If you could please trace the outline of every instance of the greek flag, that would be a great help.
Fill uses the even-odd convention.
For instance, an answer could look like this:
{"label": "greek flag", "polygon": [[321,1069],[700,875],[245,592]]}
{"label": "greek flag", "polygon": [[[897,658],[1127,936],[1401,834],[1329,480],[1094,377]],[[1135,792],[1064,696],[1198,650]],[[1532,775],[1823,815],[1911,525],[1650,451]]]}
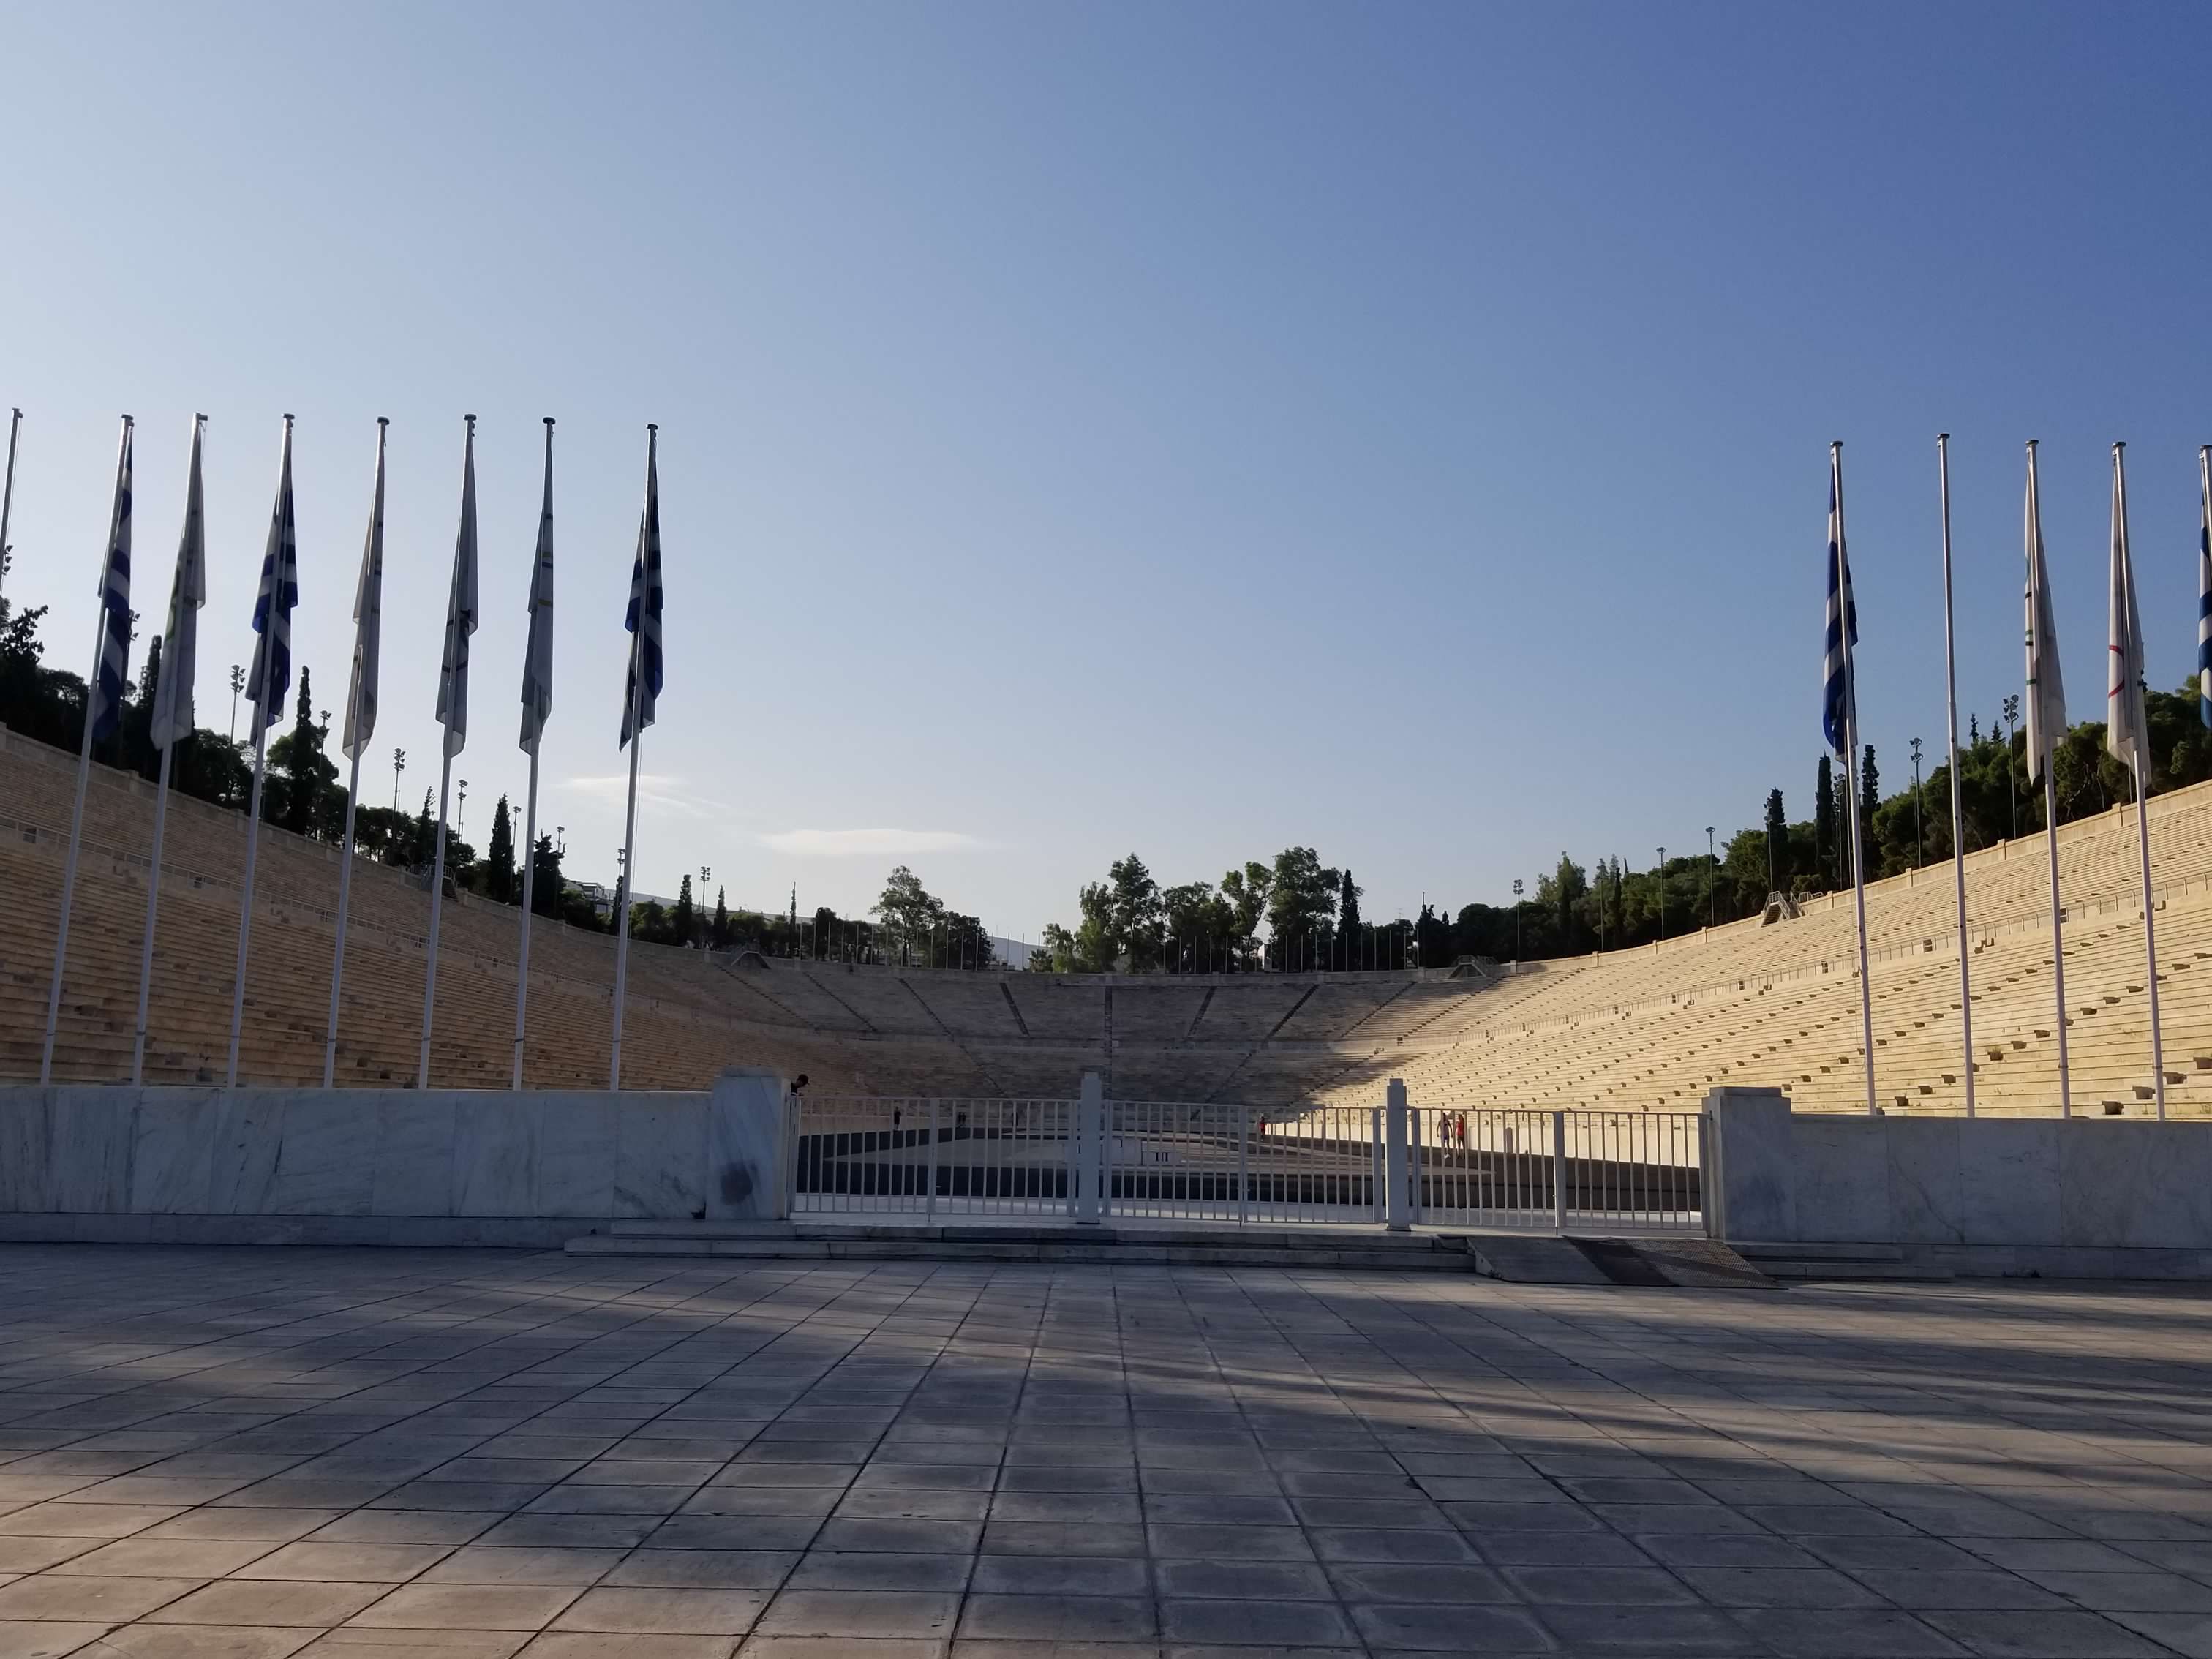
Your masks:
{"label": "greek flag", "polygon": [[100,650],[87,708],[94,740],[107,738],[118,729],[128,681],[128,656],[131,640],[131,577],[133,422],[125,416],[108,536],[100,586],[100,602],[103,617]]}
{"label": "greek flag", "polygon": [[206,601],[202,470],[203,417],[195,416],[190,451],[186,502],[164,640],[161,667],[151,714],[150,738],[155,748],[164,750],[192,734],[195,724],[194,694],[196,660],[197,613]]}
{"label": "greek flag", "polygon": [[342,750],[353,760],[373,738],[379,707],[378,688],[380,650],[380,609],[386,488],[385,467],[386,420],[380,417],[371,510],[353,612],[356,628]]}
{"label": "greek flag", "polygon": [[654,722],[656,701],[663,684],[662,623],[663,586],[657,495],[657,426],[649,425],[647,479],[625,628],[635,636],[626,685],[623,720],[618,747],[626,746],[637,733]]}
{"label": "greek flag", "polygon": [[2148,765],[2143,650],[2129,544],[2122,445],[2113,445],[2113,483],[2111,513],[2111,551],[2108,626],[2108,678],[2106,748],[2111,756],[2133,767]]}
{"label": "greek flag", "polygon": [[281,719],[289,690],[291,660],[290,641],[291,614],[298,601],[296,544],[292,477],[292,416],[284,417],[278,483],[252,620],[257,641],[245,690],[253,711],[249,732],[258,739]]}
{"label": "greek flag", "polygon": [[1839,458],[1832,454],[1831,508],[1828,520],[1827,581],[1825,629],[1823,730],[1829,747],[1849,761],[1851,717],[1855,710],[1844,637],[1847,626],[1850,645],[1857,644],[1856,611],[1844,545],[1840,505]]}
{"label": "greek flag", "polygon": [[549,416],[545,421],[545,445],[542,509],[529,599],[529,619],[520,698],[523,710],[520,739],[522,750],[535,755],[552,705],[554,563],[552,444],[554,422]]}
{"label": "greek flag", "polygon": [[2024,533],[2027,574],[2025,598],[2026,667],[2026,768],[2030,782],[2039,781],[2051,753],[2066,732],[2064,697],[2053,607],[2039,520],[2039,497],[2036,466],[2036,442],[2027,444],[2027,474]]}
{"label": "greek flag", "polygon": [[2200,600],[2197,655],[2201,719],[2208,727],[2212,727],[2212,449],[2200,450],[2201,511],[2199,574]]}
{"label": "greek flag", "polygon": [[448,758],[459,755],[465,746],[466,736],[470,640],[479,623],[476,499],[473,469],[473,416],[469,416],[465,442],[462,503],[453,569],[435,717],[445,728],[444,753]]}

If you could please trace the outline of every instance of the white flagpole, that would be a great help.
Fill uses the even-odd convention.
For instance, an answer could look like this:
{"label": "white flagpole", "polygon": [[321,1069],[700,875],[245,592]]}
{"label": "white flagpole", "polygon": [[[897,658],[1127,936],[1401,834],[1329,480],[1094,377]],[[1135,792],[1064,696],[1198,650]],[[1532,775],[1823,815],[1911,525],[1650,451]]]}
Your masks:
{"label": "white flagpole", "polygon": [[[518,1091],[523,1087],[528,975],[532,927],[536,830],[542,724],[539,708],[533,705],[526,710],[526,721],[534,727],[528,750],[530,759],[527,791],[522,901],[517,975],[517,1006],[511,1086]],[[544,495],[540,528],[550,521],[551,511],[551,454],[554,417],[544,417],[545,431]],[[534,611],[539,574],[535,562],[532,570],[533,631],[540,621]],[[536,664],[526,664],[526,677],[533,672]]]}
{"label": "white flagpole", "polygon": [[148,891],[134,1037],[131,1079],[133,1085],[143,1084],[144,1053],[148,1032],[151,978],[167,796],[169,793],[173,743],[161,747],[156,801],[148,873]]}
{"label": "white flagpole", "polygon": [[134,1086],[143,1083],[143,1059],[149,1021],[150,988],[167,811],[174,745],[183,739],[173,717],[164,725],[163,703],[189,728],[191,686],[187,678],[179,697],[173,682],[177,675],[194,672],[196,652],[179,652],[178,644],[185,629],[197,629],[191,614],[204,596],[204,530],[201,523],[200,447],[204,415],[194,414],[185,515],[165,647],[167,653],[151,715],[161,757],[149,872],[148,893],[135,1029],[131,1080]]}
{"label": "white flagpole", "polygon": [[439,797],[439,812],[433,871],[431,920],[428,940],[422,1023],[416,1087],[428,1089],[441,910],[448,788],[451,776],[452,756],[441,754],[441,773]]}
{"label": "white flagpole", "polygon": [[240,920],[227,1073],[228,1087],[237,1084],[253,894],[264,784],[266,734],[265,726],[256,730],[252,765],[253,779],[248,814],[246,853],[242,879]]}
{"label": "white flagpole", "polygon": [[2147,806],[2148,769],[2147,720],[2142,718],[2142,688],[2136,681],[2135,664],[2141,652],[2141,621],[2136,612],[2128,537],[2123,441],[2113,443],[2115,530],[2123,576],[2127,640],[2114,672],[2139,718],[2131,746],[2137,810],[2142,887],[2146,939],[2148,1006],[2157,1117],[2162,1122],[2166,1117],[2166,1078],[2164,1073]]}
{"label": "white flagpole", "polygon": [[12,489],[17,449],[17,438],[22,413],[20,408],[12,409],[4,485],[0,485],[0,581],[4,581],[9,527],[12,507]]}
{"label": "white flagpole", "polygon": [[620,900],[614,920],[617,929],[617,954],[612,1019],[610,1091],[619,1090],[625,1005],[629,914],[634,901],[632,862],[641,733],[638,722],[642,695],[643,666],[641,658],[645,619],[641,614],[639,629],[633,637],[630,668],[631,686],[630,713],[631,736],[623,865],[618,887]]}
{"label": "white flagpole", "polygon": [[296,580],[296,546],[292,514],[290,460],[293,416],[287,412],[283,420],[279,482],[263,578],[266,592],[266,614],[259,617],[263,637],[255,654],[258,683],[250,687],[254,708],[253,779],[246,823],[246,851],[242,878],[240,918],[227,1071],[227,1086],[237,1086],[253,898],[265,775],[267,731],[275,696],[283,695],[272,685],[280,665],[289,690],[289,608],[284,601],[288,580]]}
{"label": "white flagpole", "polygon": [[[102,586],[97,612],[94,654],[86,685],[80,756],[50,984],[49,1002],[44,1033],[40,1080],[42,1085],[51,1082],[69,930],[71,916],[94,724],[94,705],[106,649],[110,617],[106,589],[107,557],[104,554]],[[116,483],[119,493],[128,463],[132,419],[123,416]],[[112,516],[110,530],[111,550],[115,527]]]}
{"label": "white flagpole", "polygon": [[[356,739],[350,751],[347,812],[343,847],[334,958],[327,1014],[323,1087],[334,1087],[335,1060],[348,926],[350,884],[356,851],[356,828],[361,753],[371,733],[357,730],[363,710],[364,677],[377,671],[374,665],[362,659],[362,633],[373,622],[365,611],[356,620],[356,659],[349,683],[346,732]],[[369,549],[365,550],[365,562],[380,557],[385,450],[388,420],[380,416]],[[380,593],[360,596],[380,606]],[[380,569],[375,574],[380,586]]]}
{"label": "white flagpole", "polygon": [[1869,963],[1865,914],[1865,877],[1860,805],[1859,742],[1856,718],[1856,684],[1851,655],[1851,623],[1855,611],[1855,590],[1849,575],[1838,441],[1832,443],[1832,477],[1836,502],[1838,560],[1841,565],[1838,601],[1841,611],[1841,643],[1844,686],[1844,720],[1848,748],[1845,762],[1846,792],[1851,839],[1864,1051],[1868,1115],[1878,1115],[1872,1033]]}
{"label": "white flagpole", "polygon": [[[2068,1010],[2064,987],[2062,906],[2057,837],[2058,823],[2050,734],[2039,710],[2030,730],[2044,786],[2056,1004],[2061,1119],[2070,1119],[2070,1068],[2068,1033]],[[2028,625],[2036,635],[2039,653],[2055,653],[2056,640],[2042,637],[2041,612],[2046,603],[2047,576],[2040,556],[2039,495],[2037,466],[2037,440],[2027,442],[2030,526],[2031,586]],[[2040,686],[2029,687],[2031,702],[2041,696]]]}
{"label": "white flagpole", "polygon": [[519,952],[516,1024],[514,1050],[512,1087],[516,1090],[522,1088],[526,1021],[526,1003],[532,912],[536,811],[538,797],[539,757],[534,746],[530,754],[520,949]]}
{"label": "white flagpole", "polygon": [[1972,1026],[1971,959],[1964,870],[1965,857],[1962,793],[1958,748],[1952,544],[1948,463],[1948,433],[1938,436],[1938,447],[1946,648],[1948,759],[1951,793],[1954,882],[1961,993],[1961,1023],[1964,1062],[1965,1113],[1969,1119],[1976,1115],[1974,1052]]}

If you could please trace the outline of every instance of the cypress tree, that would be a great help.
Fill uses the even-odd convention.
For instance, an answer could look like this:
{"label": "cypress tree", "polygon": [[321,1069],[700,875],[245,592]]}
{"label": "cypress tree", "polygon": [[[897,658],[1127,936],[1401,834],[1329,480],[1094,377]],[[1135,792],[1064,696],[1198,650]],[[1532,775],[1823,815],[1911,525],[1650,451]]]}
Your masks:
{"label": "cypress tree", "polygon": [[1770,792],[1766,805],[1766,830],[1770,891],[1780,891],[1788,879],[1787,861],[1787,820],[1783,793],[1778,788]]}
{"label": "cypress tree", "polygon": [[485,887],[489,896],[501,903],[515,903],[519,896],[515,890],[516,866],[514,833],[507,799],[503,793],[497,801],[489,845]]}
{"label": "cypress tree", "polygon": [[313,722],[309,669],[301,665],[295,725],[293,729],[285,827],[305,836],[312,828],[316,781],[312,758],[319,752],[320,735]]}
{"label": "cypress tree", "polygon": [[1338,932],[1340,965],[1347,969],[1360,967],[1359,938],[1362,924],[1358,901],[1361,890],[1354,884],[1352,872],[1347,866],[1342,874],[1338,909]]}
{"label": "cypress tree", "polygon": [[729,943],[729,922],[725,897],[725,890],[718,885],[716,902],[710,928],[710,942],[714,949],[726,950]]}
{"label": "cypress tree", "polygon": [[1837,854],[1837,826],[1834,815],[1834,793],[1830,757],[1824,751],[1819,762],[1816,781],[1816,803],[1814,820],[1814,854],[1817,875],[1832,889],[1840,884],[1837,878],[1841,865]]}
{"label": "cypress tree", "polygon": [[681,945],[694,943],[695,927],[695,908],[690,874],[687,872],[682,878],[672,918],[675,941]]}

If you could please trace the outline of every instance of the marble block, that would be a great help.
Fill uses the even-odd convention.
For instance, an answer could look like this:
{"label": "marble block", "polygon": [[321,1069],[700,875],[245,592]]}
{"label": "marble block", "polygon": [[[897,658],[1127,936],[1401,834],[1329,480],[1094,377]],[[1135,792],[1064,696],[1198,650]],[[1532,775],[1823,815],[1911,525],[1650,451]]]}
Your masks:
{"label": "marble block", "polygon": [[626,1092],[617,1097],[616,1120],[617,1153],[611,1215],[639,1218],[678,1219],[701,1218],[705,1214],[708,1145],[706,1102],[702,1096],[673,1093]]}
{"label": "marble block", "polygon": [[1795,1126],[1787,1098],[1778,1090],[1727,1087],[1710,1091],[1705,1101],[1705,1127],[1712,1137],[1711,1170],[1717,1191],[1707,1202],[1721,1236],[1732,1240],[1787,1242],[1798,1237],[1793,1146]]}
{"label": "marble block", "polygon": [[270,1212],[285,1112],[286,1091],[270,1089],[222,1090],[213,1117],[208,1208],[214,1214],[258,1215]]}
{"label": "marble block", "polygon": [[149,1087],[139,1091],[135,1117],[129,1209],[138,1213],[207,1214],[220,1091],[211,1087]]}
{"label": "marble block", "polygon": [[1800,1241],[1842,1242],[1890,1241],[1893,1237],[1890,1204],[1888,1139],[1890,1119],[1809,1115],[1795,1118],[1792,1125],[1797,1231]]}
{"label": "marble block", "polygon": [[708,1096],[705,1188],[707,1216],[711,1219],[781,1220],[790,1214],[791,1102],[784,1079],[774,1071],[735,1067],[717,1077]]}
{"label": "marble block", "polygon": [[603,1091],[546,1091],[531,1096],[539,1110],[533,1212],[540,1216],[605,1218],[616,1214],[613,1194],[617,1164],[616,1105],[622,1097]]}
{"label": "marble block", "polygon": [[0,1090],[0,1212],[33,1213],[48,1211],[48,1177],[51,1163],[51,1143],[48,1131],[52,1090],[27,1085]]}
{"label": "marble block", "polygon": [[451,1214],[467,1218],[534,1215],[536,1172],[541,1112],[538,1097],[517,1092],[465,1094],[456,1104]]}
{"label": "marble block", "polygon": [[1887,1161],[1887,1205],[1891,1232],[1869,1236],[1903,1243],[1957,1243],[1965,1242],[1960,1132],[1967,1126],[1963,1119],[1901,1118],[1884,1121]]}
{"label": "marble block", "polygon": [[2187,1175],[2202,1170],[2192,1152],[2209,1130],[2197,1123],[2109,1123],[2091,1120],[2057,1123],[2063,1243],[2069,1246],[2202,1248],[2208,1241],[2201,1185],[2193,1192]]}
{"label": "marble block", "polygon": [[2059,1132],[2069,1126],[2053,1121],[1978,1117],[1958,1122],[1961,1155],[1961,1229],[1965,1243],[1978,1245],[2056,1245],[2062,1237],[2059,1166]]}
{"label": "marble block", "polygon": [[118,1213],[129,1211],[131,1162],[137,1091],[93,1086],[58,1088],[49,1091],[49,1174],[46,1208],[64,1213]]}
{"label": "marble block", "polygon": [[455,1150],[457,1097],[454,1091],[383,1092],[376,1113],[378,1129],[368,1213],[387,1217],[435,1217],[451,1214]]}
{"label": "marble block", "polygon": [[370,1213],[380,1117],[373,1095],[366,1100],[350,1091],[298,1091],[286,1105],[268,1213],[284,1215],[364,1216]]}

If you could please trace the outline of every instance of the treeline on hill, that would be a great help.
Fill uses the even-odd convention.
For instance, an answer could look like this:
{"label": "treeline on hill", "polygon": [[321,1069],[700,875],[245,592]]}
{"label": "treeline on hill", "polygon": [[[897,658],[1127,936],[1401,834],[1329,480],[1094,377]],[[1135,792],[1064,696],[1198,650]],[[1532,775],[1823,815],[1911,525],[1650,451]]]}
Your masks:
{"label": "treeline on hill", "polygon": [[[1792,822],[1781,789],[1770,791],[1762,823],[1641,871],[1611,855],[1586,866],[1565,854],[1515,903],[1423,908],[1418,918],[1367,921],[1352,872],[1322,865],[1315,848],[1294,847],[1206,880],[1163,888],[1134,852],[1079,891],[1077,927],[1048,926],[1026,967],[1046,971],[1204,972],[1397,969],[1472,957],[1519,960],[1618,948],[1755,914],[1775,890],[1805,896],[1850,885],[1850,811],[1858,809],[1872,879],[1951,857],[1948,765],[1885,797],[1873,746],[1867,746],[1855,781],[1824,755],[1816,764],[1812,817]],[[720,889],[708,914],[685,875],[674,905],[599,903],[562,876],[563,848],[541,835],[535,853],[534,912],[590,931],[613,932],[612,915],[629,910],[633,937],[654,942],[849,963],[961,968],[1000,966],[979,919],[953,911],[902,865],[865,919],[817,908],[810,915],[729,912]],[[316,840],[342,841],[348,796],[327,749],[332,715],[314,708],[310,671],[301,666],[291,724],[268,744],[263,819]],[[0,596],[0,725],[73,753],[81,743],[86,689],[81,677],[43,665],[39,629],[45,607],[17,612]],[[2043,828],[2043,793],[2026,779],[2023,738],[1973,718],[1960,757],[1966,843],[1969,852]],[[2176,693],[2147,693],[2154,793],[2212,777],[2212,746],[2192,682]],[[2061,823],[2106,811],[2133,795],[2130,773],[2105,753],[2102,721],[2074,725],[2056,752],[2053,776]],[[171,787],[185,794],[243,812],[251,796],[251,744],[204,727],[176,749]],[[501,903],[520,904],[522,888],[512,812],[501,796],[483,855],[448,829],[446,864],[456,886]],[[428,791],[413,812],[362,800],[355,817],[360,852],[390,865],[426,871],[434,854],[434,803]],[[149,714],[161,670],[161,638],[151,639],[117,733],[97,746],[96,759],[155,780],[160,759],[149,738]]]}
{"label": "treeline on hill", "polygon": [[[1856,781],[1825,755],[1815,766],[1812,817],[1792,822],[1782,789],[1770,791],[1762,822],[1699,849],[1638,869],[1609,854],[1586,866],[1565,853],[1528,896],[1508,905],[1424,906],[1417,919],[1365,920],[1351,872],[1322,866],[1314,848],[1287,848],[1270,863],[1249,862],[1220,878],[1162,888],[1133,852],[1079,891],[1077,927],[1049,926],[1030,965],[1060,971],[1227,972],[1291,969],[1340,970],[1445,964],[1464,957],[1526,960],[1627,946],[1758,914],[1772,891],[1809,896],[1851,884],[1850,814],[1856,804],[1871,880],[1951,859],[1950,767],[1939,763],[1917,782],[1885,797],[1874,746],[1866,746]],[[1972,717],[1960,755],[1965,847],[1969,853],[2044,828],[2042,787],[2027,781],[2024,737]],[[2105,752],[2103,721],[2073,725],[2055,753],[2052,775],[2061,824],[2098,813],[2133,798],[2132,775]],[[2212,737],[2201,720],[2194,682],[2175,693],[2147,692],[2154,793],[2212,778]]]}
{"label": "treeline on hill", "polygon": [[[990,942],[978,919],[951,911],[902,866],[892,873],[870,920],[847,919],[827,908],[778,915],[730,911],[720,889],[711,914],[696,902],[688,873],[672,906],[651,900],[624,907],[618,889],[602,913],[594,896],[564,878],[563,848],[548,834],[538,837],[532,911],[589,931],[613,932],[613,915],[629,908],[632,937],[651,942],[857,962],[980,967],[994,965]],[[312,671],[301,667],[293,720],[267,744],[263,821],[328,843],[343,842],[348,797],[337,766],[325,752],[333,724],[330,710],[315,708]],[[44,665],[39,629],[46,607],[18,612],[0,595],[0,726],[74,754],[82,742],[85,700],[82,678]],[[181,793],[243,813],[252,797],[251,744],[202,726],[172,757],[171,787]],[[503,795],[495,807],[487,848],[482,855],[448,826],[445,860],[456,887],[501,903],[520,905],[524,885],[516,848],[517,821]],[[435,853],[435,802],[428,791],[414,812],[362,800],[356,811],[355,840],[362,855],[418,872],[428,871]],[[149,738],[150,712],[161,672],[161,640],[152,637],[116,734],[97,744],[94,759],[154,781],[159,776],[159,755]]]}

